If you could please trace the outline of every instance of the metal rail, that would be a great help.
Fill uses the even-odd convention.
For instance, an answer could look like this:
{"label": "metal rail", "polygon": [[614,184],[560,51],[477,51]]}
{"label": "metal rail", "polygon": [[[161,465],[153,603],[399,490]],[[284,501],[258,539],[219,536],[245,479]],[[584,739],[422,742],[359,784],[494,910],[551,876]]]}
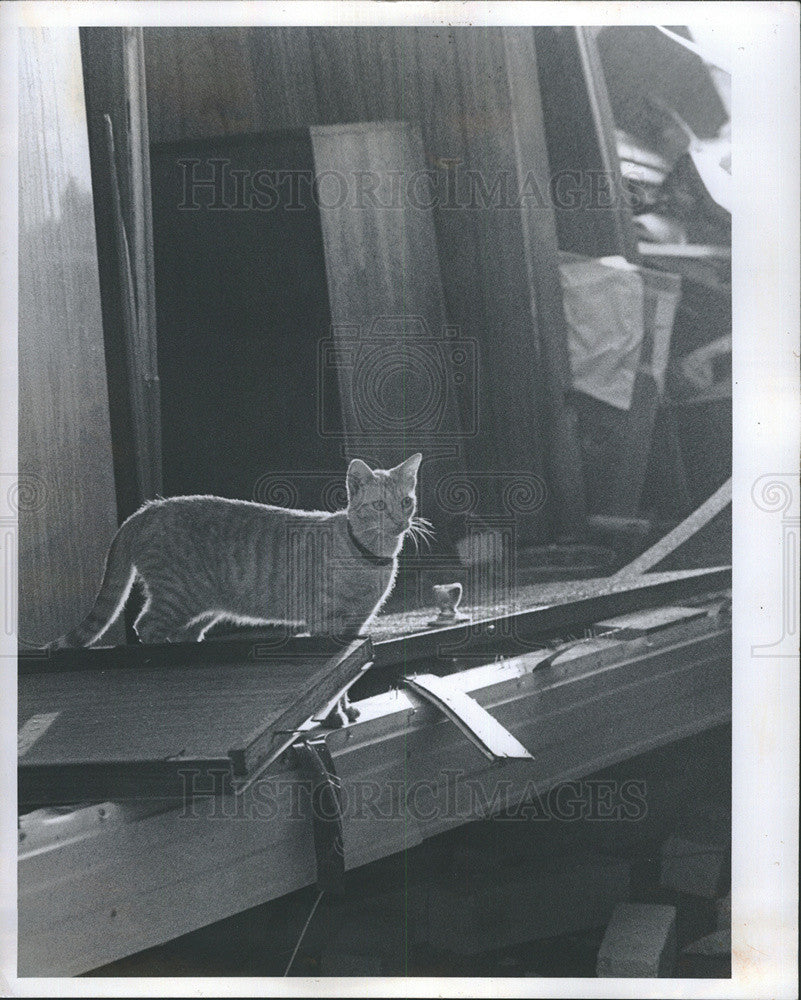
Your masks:
{"label": "metal rail", "polygon": [[605,592],[540,608],[485,618],[373,643],[373,670],[394,667],[408,670],[417,661],[444,661],[492,655],[517,655],[540,647],[548,640],[574,630],[583,630],[604,619],[669,603],[679,603],[698,596],[727,589],[731,586],[731,566],[620,579],[610,578]]}

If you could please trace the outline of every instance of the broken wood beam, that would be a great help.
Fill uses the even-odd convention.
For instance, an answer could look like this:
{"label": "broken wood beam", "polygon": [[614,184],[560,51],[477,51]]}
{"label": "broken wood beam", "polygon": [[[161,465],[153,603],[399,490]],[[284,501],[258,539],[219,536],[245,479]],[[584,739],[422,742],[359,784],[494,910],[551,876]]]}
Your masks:
{"label": "broken wood beam", "polygon": [[666,558],[705,526],[732,501],[732,481],[730,477],[723,485],[697,509],[658,542],[612,576],[613,581],[627,579],[647,572]]}

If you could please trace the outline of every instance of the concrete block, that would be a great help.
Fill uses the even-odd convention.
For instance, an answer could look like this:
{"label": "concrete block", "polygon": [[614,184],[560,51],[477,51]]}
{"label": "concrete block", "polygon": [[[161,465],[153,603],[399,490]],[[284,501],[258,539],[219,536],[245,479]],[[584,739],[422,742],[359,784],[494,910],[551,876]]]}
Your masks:
{"label": "concrete block", "polygon": [[605,978],[615,977],[664,978],[672,975],[676,956],[676,910],[673,906],[646,904],[622,903],[616,907],[599,949],[596,968],[597,976]]}
{"label": "concrete block", "polygon": [[714,899],[718,895],[726,856],[725,848],[718,844],[686,839],[673,835],[662,845],[660,881],[662,887],[708,899]]}
{"label": "concrete block", "polygon": [[473,955],[534,940],[605,925],[617,903],[629,897],[630,867],[628,861],[585,852],[554,857],[547,861],[510,870],[455,876],[433,882],[429,890],[427,941],[431,947],[463,955]]}

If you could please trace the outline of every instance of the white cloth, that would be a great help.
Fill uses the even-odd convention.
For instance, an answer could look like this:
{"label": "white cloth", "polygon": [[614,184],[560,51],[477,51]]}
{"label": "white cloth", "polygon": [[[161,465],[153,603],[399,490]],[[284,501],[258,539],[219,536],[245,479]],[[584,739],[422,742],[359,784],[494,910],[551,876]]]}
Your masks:
{"label": "white cloth", "polygon": [[644,282],[638,268],[621,257],[610,257],[599,259],[570,257],[561,263],[560,268],[573,384],[576,389],[620,409],[629,409],[644,335]]}

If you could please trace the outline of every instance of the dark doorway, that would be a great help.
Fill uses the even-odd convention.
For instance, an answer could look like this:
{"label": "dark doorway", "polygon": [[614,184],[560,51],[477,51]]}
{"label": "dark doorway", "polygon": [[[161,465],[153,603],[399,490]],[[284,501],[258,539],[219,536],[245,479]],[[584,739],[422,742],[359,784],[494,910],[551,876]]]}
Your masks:
{"label": "dark doorway", "polygon": [[[319,414],[317,350],[320,339],[329,334],[330,318],[320,218],[310,193],[314,159],[307,129],[154,145],[151,156],[159,365],[162,389],[164,495],[207,493],[243,499],[270,499],[259,492],[265,476],[286,477],[296,490],[291,502],[306,507],[320,506],[320,472],[345,471],[340,440],[320,434],[319,428],[342,424],[339,400],[326,391],[325,405],[335,412]],[[305,470],[319,475],[304,478]]]}

